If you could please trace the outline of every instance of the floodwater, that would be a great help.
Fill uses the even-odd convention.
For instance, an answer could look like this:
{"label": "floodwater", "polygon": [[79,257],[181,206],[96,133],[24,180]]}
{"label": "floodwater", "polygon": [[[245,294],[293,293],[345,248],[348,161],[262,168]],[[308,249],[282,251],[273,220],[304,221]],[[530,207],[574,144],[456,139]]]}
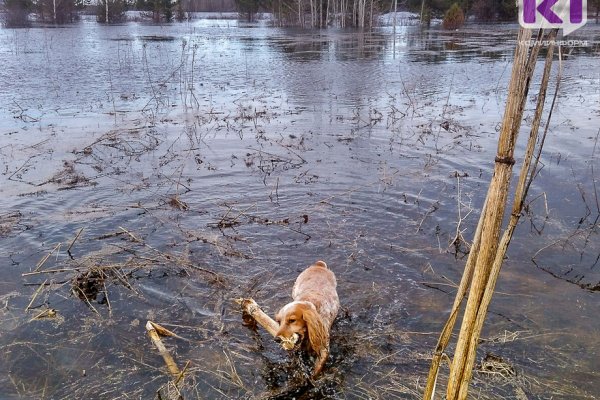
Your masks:
{"label": "floodwater", "polygon": [[[458,229],[470,241],[490,179],[517,28],[513,25],[471,26],[457,33],[416,27],[382,28],[371,34],[349,31],[298,31],[220,19],[159,26],[134,23],[108,27],[85,20],[71,26],[0,31],[0,399],[150,399],[169,379],[163,361],[145,333],[147,319],[161,324],[184,338],[163,339],[181,369],[189,360],[182,392],[185,398],[330,398],[371,399],[418,398],[426,379],[431,353],[453,300],[464,263],[464,248],[451,245]],[[588,44],[565,50],[563,78],[542,159],[543,168],[530,190],[528,206],[511,244],[484,330],[471,391],[471,398],[590,399],[600,396],[599,241],[598,134],[600,115],[600,26],[591,24],[573,35]],[[332,356],[323,378],[312,387],[295,382],[303,364],[280,349],[265,332],[245,328],[235,298],[252,297],[271,315],[290,298],[292,284],[300,270],[320,258],[336,272],[343,310],[333,329]],[[538,86],[532,85],[525,126],[530,122]]]}

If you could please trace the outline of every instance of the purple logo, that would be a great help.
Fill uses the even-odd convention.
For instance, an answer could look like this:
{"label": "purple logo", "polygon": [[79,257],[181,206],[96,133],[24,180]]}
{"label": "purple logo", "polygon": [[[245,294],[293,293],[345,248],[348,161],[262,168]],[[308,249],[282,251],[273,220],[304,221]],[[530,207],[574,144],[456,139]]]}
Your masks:
{"label": "purple logo", "polygon": [[563,28],[563,36],[567,35],[583,26],[587,21],[587,0],[519,0],[519,23],[526,28]]}

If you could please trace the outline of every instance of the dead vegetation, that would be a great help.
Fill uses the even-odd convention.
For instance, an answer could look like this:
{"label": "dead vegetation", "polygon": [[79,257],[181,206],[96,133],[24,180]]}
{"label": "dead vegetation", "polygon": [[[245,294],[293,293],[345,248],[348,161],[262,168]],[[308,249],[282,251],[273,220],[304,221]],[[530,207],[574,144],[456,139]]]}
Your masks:
{"label": "dead vegetation", "polygon": [[[597,149],[600,130],[595,136],[589,165],[577,183],[577,187],[581,200],[584,205],[584,215],[580,218],[576,227],[567,233],[557,238],[538,250],[532,257],[533,263],[540,269],[556,278],[576,285],[585,290],[600,291],[600,279],[595,272],[600,261],[600,249],[596,247],[600,224],[600,198],[596,182],[595,168],[597,163]],[[552,265],[547,261],[554,257],[558,257],[566,248],[578,254],[581,262],[587,267],[584,272],[575,270],[570,262],[559,265]]]}
{"label": "dead vegetation", "polygon": [[[112,311],[108,288],[119,285],[137,294],[138,293],[131,281],[160,269],[165,273],[186,274],[200,274],[216,284],[224,281],[225,277],[209,269],[200,267],[189,261],[185,254],[169,254],[155,248],[125,228],[119,227],[117,231],[102,235],[94,239],[87,239],[101,242],[100,250],[91,252],[80,258],[73,257],[72,252],[75,242],[80,236],[83,229],[79,231],[69,246],[67,252],[71,257],[58,259],[62,243],[58,244],[46,255],[40,260],[33,271],[23,273],[23,277],[30,279],[40,277],[46,277],[45,281],[41,283],[31,299],[28,309],[34,309],[48,304],[34,302],[44,291],[57,288],[47,286],[48,281],[61,284],[70,283],[72,293],[88,305],[93,312],[100,315],[99,311],[93,304],[105,305],[109,315]],[[50,259],[53,254],[57,256],[54,260]]]}
{"label": "dead vegetation", "polygon": [[[264,208],[256,199],[215,200],[210,209],[191,194],[198,190],[196,174],[218,174],[230,163],[250,171],[267,193],[262,200],[276,208],[288,201],[284,178],[308,189],[322,179],[310,154],[315,142],[308,135],[269,137],[258,136],[256,145],[242,149],[246,157],[229,158],[226,163],[209,161],[206,129],[221,129],[237,137],[249,137],[247,131],[230,118],[205,116],[206,120],[197,120],[173,139],[154,125],[108,132],[73,153],[76,160],[64,165],[54,184],[69,186],[71,177],[80,173],[101,185],[104,179],[116,179],[120,194],[152,193],[138,202],[116,202],[124,211],[101,205],[70,210],[67,216],[86,215],[91,218],[105,218],[115,213],[122,222],[143,217],[146,225],[134,221],[135,229],[125,224],[95,228],[92,224],[80,225],[61,243],[46,244],[46,250],[33,269],[22,277],[33,291],[28,300],[28,323],[48,323],[60,329],[82,313],[63,303],[75,301],[87,311],[82,329],[73,331],[65,346],[76,347],[80,340],[96,344],[78,351],[78,356],[94,360],[77,366],[85,371],[61,371],[52,377],[63,380],[74,373],[84,376],[110,365],[102,374],[102,386],[69,384],[57,392],[57,398],[93,396],[100,391],[111,398],[154,396],[160,388],[163,398],[203,398],[208,391],[216,397],[295,398],[304,399],[332,396],[372,399],[417,398],[423,390],[423,377],[430,355],[423,347],[424,339],[431,343],[435,333],[398,329],[402,305],[378,306],[391,300],[371,294],[369,300],[361,299],[360,290],[348,291],[349,311],[336,325],[330,373],[315,385],[308,385],[300,376],[311,362],[275,352],[276,345],[258,334],[248,341],[246,331],[238,332],[242,317],[227,306],[235,296],[272,292],[270,266],[263,272],[254,263],[264,257],[253,244],[257,234],[267,229],[284,244],[313,243],[313,235],[324,237],[346,257],[347,264],[366,272],[380,267],[371,259],[394,248],[384,236],[367,241],[347,222],[364,213],[365,205],[354,200],[363,193],[393,191],[406,173],[382,164],[371,181],[357,183],[343,191],[311,196],[312,200],[295,213]],[[407,225],[412,235],[432,231],[438,214],[450,209],[452,217],[437,248],[426,249],[402,248],[403,254],[452,252],[459,258],[470,250],[463,233],[472,209],[468,173],[444,171],[444,178],[451,182],[440,192],[407,190],[399,204],[415,213]],[[493,364],[491,359],[478,368],[473,381],[481,388],[480,398],[510,397],[521,390],[536,393],[548,389],[516,364]],[[441,133],[429,128],[404,134],[398,112],[391,109],[392,145],[396,151],[412,140],[442,152],[461,148],[464,137],[443,136],[455,128],[440,115]],[[182,338],[167,338],[165,344],[181,373],[181,379],[165,372],[163,363],[143,336],[142,319],[158,322]],[[55,331],[41,334],[34,344],[15,343],[13,349],[24,352],[23,358],[35,359],[59,333]],[[45,390],[56,391],[54,382],[25,384],[26,376],[12,375],[15,389],[24,396],[37,396]],[[183,284],[175,289],[181,296],[168,297],[169,290],[147,287],[156,279],[174,279]],[[336,151],[356,146],[365,136],[362,126],[336,145]],[[130,341],[107,352],[105,334],[115,341],[120,333]],[[150,156],[159,164],[151,175],[136,166]],[[457,285],[445,277],[431,285],[451,292]],[[53,365],[63,349],[52,348],[52,355],[38,361],[44,365]],[[134,318],[123,318],[129,303],[141,308]],[[432,171],[438,160],[429,154],[421,166]],[[250,265],[255,279],[246,282],[247,275],[237,276]],[[20,371],[27,370],[7,355],[4,360]],[[350,229],[356,236],[351,244],[344,232]],[[253,128],[255,119],[240,118]],[[442,194],[455,197],[446,205]],[[280,277],[273,286],[285,286]],[[326,227],[325,231],[315,226],[315,221]],[[555,394],[567,389],[556,387]]]}
{"label": "dead vegetation", "polygon": [[14,232],[17,228],[22,218],[22,214],[18,211],[14,212],[0,214],[0,238],[8,235]]}

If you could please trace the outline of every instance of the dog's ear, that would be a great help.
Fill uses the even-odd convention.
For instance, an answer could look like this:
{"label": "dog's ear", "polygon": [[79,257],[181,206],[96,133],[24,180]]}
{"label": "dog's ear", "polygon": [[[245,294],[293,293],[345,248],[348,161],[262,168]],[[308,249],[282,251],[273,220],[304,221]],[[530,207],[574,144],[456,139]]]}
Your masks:
{"label": "dog's ear", "polygon": [[305,307],[303,311],[302,316],[306,324],[307,328],[309,342],[311,349],[315,352],[317,356],[321,356],[323,353],[328,351],[329,341],[329,332],[322,318],[318,313],[314,307]]}

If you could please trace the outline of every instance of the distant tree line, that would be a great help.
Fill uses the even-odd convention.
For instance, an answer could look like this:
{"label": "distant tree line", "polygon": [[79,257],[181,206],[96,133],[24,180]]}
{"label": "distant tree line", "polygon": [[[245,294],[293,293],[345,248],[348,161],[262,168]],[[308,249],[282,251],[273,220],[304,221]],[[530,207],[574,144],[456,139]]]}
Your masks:
{"label": "distant tree line", "polygon": [[[428,24],[432,17],[444,17],[444,22],[443,26],[448,29],[455,29],[461,26],[467,19],[471,17],[480,22],[503,21],[517,21],[518,8],[516,0],[406,0],[398,2],[397,0],[235,0],[236,8],[245,19],[252,20],[255,14],[261,11],[272,13],[275,25],[284,26],[296,26],[312,28],[324,28],[329,26],[369,28],[377,23],[377,16],[381,13],[394,11],[398,6],[398,10],[408,10],[418,13],[424,23]],[[588,10],[590,19],[595,17],[597,24],[600,17],[600,0],[588,0]]]}
{"label": "distant tree line", "polygon": [[233,12],[237,11],[236,5],[234,0],[182,0],[182,5],[183,9],[187,12]]}
{"label": "distant tree line", "polygon": [[34,13],[39,21],[46,22],[52,22],[62,24],[75,21],[78,17],[78,11],[82,9],[86,4],[86,0],[4,0],[3,9],[3,22],[5,26],[12,27],[26,26],[29,22],[28,17],[30,13]]}
{"label": "distant tree line", "polygon": [[[104,23],[106,18],[101,18],[102,9],[106,7],[106,2],[108,1],[109,11],[111,7],[121,14],[113,16],[114,18],[123,17],[126,10],[131,10],[144,11],[154,22],[169,22],[173,20],[181,21],[187,18],[189,12],[205,12],[209,11],[222,12],[231,12],[236,11],[234,0],[98,0],[99,4],[98,11],[99,21]],[[109,17],[109,22],[113,22],[113,19]]]}
{"label": "distant tree line", "polygon": [[325,28],[330,26],[368,28],[377,24],[377,18],[385,2],[381,0],[235,0],[238,11],[250,21],[258,11],[271,12],[274,18],[274,23],[279,26],[296,26],[310,28]]}
{"label": "distant tree line", "polygon": [[[249,19],[260,10],[272,12],[276,25],[291,25],[304,27],[321,28],[330,26],[367,28],[376,24],[378,15],[382,12],[392,11],[397,7],[393,0],[235,0],[239,11]],[[418,13],[426,23],[433,17],[441,17],[449,12],[453,23],[449,25],[454,27],[461,24],[469,15],[473,15],[478,21],[509,20],[516,21],[517,9],[515,0],[406,0],[398,2],[398,9],[409,10]],[[600,0],[589,0],[593,2],[600,2]]]}
{"label": "distant tree line", "polygon": [[[517,21],[518,6],[516,0],[407,0],[406,6],[412,10],[423,14],[424,19],[427,20],[432,17],[441,17],[446,15],[452,9],[451,15],[459,17],[457,7],[464,13],[465,18],[472,16],[475,20],[480,22],[503,21]],[[600,0],[588,0],[588,13],[590,20],[595,19],[598,24],[600,15]]]}
{"label": "distant tree line", "polygon": [[[124,21],[126,10],[142,10],[148,18],[156,22],[180,21],[188,17],[190,12],[203,12],[207,11],[226,12],[237,11],[244,19],[253,20],[257,12],[271,12],[274,18],[274,24],[281,26],[296,26],[310,28],[325,28],[330,26],[368,28],[376,25],[378,14],[395,10],[397,0],[0,0],[0,7],[3,25],[9,27],[27,26],[30,22],[29,15],[34,14],[37,21],[61,24],[75,21],[82,10],[95,7],[98,22],[111,23]],[[517,21],[517,8],[515,0],[405,0],[398,3],[397,8],[417,12],[426,24],[432,17],[444,17],[444,26],[454,30],[472,15],[477,21]],[[597,22],[600,17],[600,0],[588,0],[588,9],[589,17]]]}
{"label": "distant tree line", "polygon": [[433,17],[441,17],[455,6],[452,12],[455,16],[459,8],[464,13],[465,17],[472,15],[476,20],[485,22],[494,21],[516,21],[518,8],[516,0],[418,0],[407,0],[407,6],[411,9],[421,14],[426,21]]}

